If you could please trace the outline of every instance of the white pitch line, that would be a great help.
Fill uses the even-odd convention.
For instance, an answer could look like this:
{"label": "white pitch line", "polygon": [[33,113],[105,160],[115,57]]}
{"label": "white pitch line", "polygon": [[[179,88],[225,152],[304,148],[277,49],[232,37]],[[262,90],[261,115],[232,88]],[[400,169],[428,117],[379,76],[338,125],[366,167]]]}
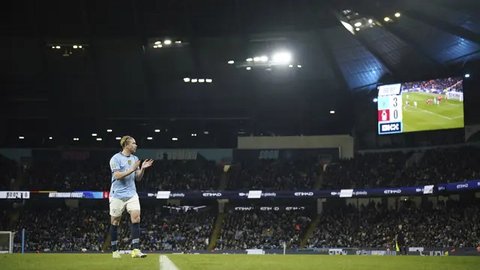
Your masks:
{"label": "white pitch line", "polygon": [[414,108],[417,110],[419,110],[423,112],[437,116],[448,120],[453,120],[454,118],[444,116],[430,111],[419,108]]}
{"label": "white pitch line", "polygon": [[160,270],[179,270],[179,268],[165,255],[160,255],[159,258]]}

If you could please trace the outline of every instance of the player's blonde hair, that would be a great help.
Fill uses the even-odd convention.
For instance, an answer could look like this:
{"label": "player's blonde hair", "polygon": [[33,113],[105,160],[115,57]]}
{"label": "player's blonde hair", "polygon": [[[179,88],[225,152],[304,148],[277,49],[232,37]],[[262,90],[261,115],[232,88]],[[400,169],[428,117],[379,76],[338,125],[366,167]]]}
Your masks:
{"label": "player's blonde hair", "polygon": [[128,141],[133,139],[134,138],[128,135],[126,135],[122,137],[120,141],[120,144],[122,148],[126,148],[125,147],[128,143]]}

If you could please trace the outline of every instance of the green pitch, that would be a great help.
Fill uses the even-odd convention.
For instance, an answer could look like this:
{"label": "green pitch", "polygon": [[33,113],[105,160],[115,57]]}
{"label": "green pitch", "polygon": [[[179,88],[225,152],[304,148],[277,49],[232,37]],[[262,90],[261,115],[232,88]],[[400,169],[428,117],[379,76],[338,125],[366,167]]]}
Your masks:
{"label": "green pitch", "polygon": [[[458,128],[464,127],[463,102],[455,100],[446,100],[445,95],[441,95],[443,98],[440,104],[427,104],[427,99],[432,99],[438,95],[423,93],[402,93],[403,107],[403,126],[404,132],[445,129]],[[417,107],[413,106],[417,101]]]}
{"label": "green pitch", "polygon": [[[219,270],[232,269],[236,270],[251,269],[284,270],[288,269],[297,270],[323,269],[328,270],[368,270],[372,269],[385,270],[394,269],[451,270],[456,269],[469,270],[478,269],[480,262],[480,257],[460,257],[394,256],[339,256],[317,255],[187,255],[167,255],[179,270]],[[21,270],[25,269],[46,270],[113,270],[160,269],[159,254],[150,254],[146,259],[133,259],[125,255],[119,260],[112,259],[110,254],[27,254],[23,255],[17,254],[2,254],[0,258],[0,270]]]}

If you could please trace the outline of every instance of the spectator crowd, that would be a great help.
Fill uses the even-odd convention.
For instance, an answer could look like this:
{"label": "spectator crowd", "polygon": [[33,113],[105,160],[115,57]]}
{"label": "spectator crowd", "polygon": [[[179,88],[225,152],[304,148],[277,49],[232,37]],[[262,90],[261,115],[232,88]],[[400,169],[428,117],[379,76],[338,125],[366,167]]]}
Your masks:
{"label": "spectator crowd", "polygon": [[[473,147],[462,147],[460,148],[442,148],[429,150],[359,153],[355,158],[336,160],[326,164],[318,162],[315,158],[309,158],[290,160],[255,160],[248,162],[234,162],[229,170],[224,171],[224,166],[211,161],[201,159],[193,160],[158,160],[152,170],[146,172],[143,180],[137,183],[137,190],[149,192],[159,190],[215,190],[224,189],[233,190],[248,189],[277,190],[295,190],[349,188],[390,187],[432,184],[463,181],[480,178],[480,149]],[[111,175],[110,169],[103,158],[93,157],[81,161],[64,159],[42,159],[34,158],[30,161],[21,165],[2,157],[0,161],[0,166],[3,171],[0,186],[4,190],[54,190],[63,191],[86,190],[109,190]]]}
{"label": "spectator crowd", "polygon": [[[16,243],[20,243],[21,232],[24,228],[26,231],[26,242],[25,250],[39,252],[57,252],[72,251],[79,252],[83,250],[94,251],[100,251],[104,242],[105,233],[108,228],[109,217],[107,210],[79,209],[68,209],[64,207],[54,208],[55,209],[43,208],[25,209],[20,216],[15,227],[16,235]],[[19,249],[18,244],[15,248]]]}
{"label": "spectator crowd", "polygon": [[[406,246],[415,247],[448,248],[476,247],[480,242],[480,207],[478,201],[469,203],[452,201],[445,203],[439,202],[435,207],[429,203],[418,207],[412,204],[404,204],[396,209],[388,209],[385,203],[373,203],[357,208],[350,205],[337,206],[326,209],[317,217],[306,210],[290,211],[264,211],[256,209],[247,211],[230,209],[225,214],[214,249],[219,250],[271,249],[282,250],[284,243],[287,249],[298,249],[303,237],[307,236],[306,248],[351,248],[355,247],[389,249],[395,249],[395,235],[401,230],[405,238]],[[73,208],[59,207],[54,209],[42,208],[24,208],[15,223],[17,251],[19,247],[21,229],[26,228],[26,250],[32,252],[96,252],[109,247],[108,231],[110,226],[108,211],[89,208]],[[177,252],[192,252],[207,250],[217,216],[213,207],[178,207],[158,209],[144,209],[142,213],[141,249],[147,251],[156,251],[167,250]],[[120,249],[130,249],[130,226],[129,218],[125,216],[122,220],[119,233]],[[318,219],[312,234],[305,234],[314,218]],[[8,230],[8,222],[0,222],[3,230]]]}
{"label": "spectator crowd", "polygon": [[[475,147],[462,147],[408,151],[361,153],[349,160],[337,160],[328,164],[320,164],[316,159],[280,160],[258,160],[250,162],[234,163],[229,171],[222,166],[206,160],[159,160],[137,185],[138,191],[175,190],[216,190],[222,186],[226,189],[299,190],[305,189],[356,188],[407,186],[463,181],[480,178],[480,150]],[[413,206],[405,204],[393,210],[380,203],[359,207],[347,206],[324,210],[318,217],[305,211],[242,211],[227,207],[215,246],[215,250],[248,249],[282,249],[284,244],[291,249],[299,248],[303,236],[311,236],[305,239],[308,247],[354,247],[393,248],[396,229],[401,225],[407,246],[440,247],[474,247],[480,242],[480,209],[478,201],[468,204],[451,202],[445,204]],[[109,217],[107,210],[79,206],[72,208],[53,206],[50,201],[39,207],[17,205],[18,210],[3,208],[0,213],[0,230],[27,230],[26,250],[40,252],[99,251],[108,246]],[[2,170],[0,186],[1,190],[109,190],[111,173],[103,158],[86,158],[82,161],[66,159],[33,159],[19,164],[0,156],[0,165]],[[141,248],[146,251],[169,250],[180,252],[191,252],[208,249],[217,216],[216,207],[146,207],[142,209]],[[124,217],[120,232],[120,248],[129,249],[129,219]],[[312,235],[306,234],[307,229],[313,219],[319,222]],[[20,234],[16,233],[16,243]]]}
{"label": "spectator crowd", "polygon": [[296,211],[230,211],[225,219],[220,238],[218,239],[216,248],[220,250],[231,249],[250,249],[254,248],[261,249],[283,249],[284,242],[288,248],[294,249],[299,247],[300,242],[300,238],[306,227],[310,221],[310,218],[302,212]]}
{"label": "spectator crowd", "polygon": [[322,188],[351,188],[386,187],[409,186],[466,181],[480,178],[480,150],[476,148],[466,147],[461,148],[451,148],[427,150],[423,152],[388,152],[359,154],[353,159],[338,161],[327,166],[323,178]]}
{"label": "spectator crowd", "polygon": [[425,205],[421,207],[403,206],[396,210],[389,210],[385,204],[370,204],[360,209],[349,207],[327,211],[320,216],[320,221],[312,236],[308,240],[308,247],[352,247],[385,248],[395,249],[395,235],[401,230],[405,237],[406,246],[415,247],[449,248],[466,247],[476,247],[480,242],[480,205],[476,204],[465,204],[452,201],[446,204],[439,203],[436,207]]}
{"label": "spectator crowd", "polygon": [[303,159],[299,160],[258,160],[254,162],[244,163],[233,169],[229,176],[229,180],[228,189],[252,189],[275,190],[299,190],[312,189],[317,179],[320,172],[320,166],[315,159]]}
{"label": "spectator crowd", "polygon": [[[168,209],[163,209],[162,211],[150,210],[146,210],[142,211],[142,235],[140,245],[141,249],[150,251],[157,250],[169,250],[177,252],[193,252],[197,250],[205,250],[207,249],[216,214],[208,209],[202,209],[198,210],[191,208],[184,208],[176,209],[175,207]],[[124,249],[130,249],[130,232],[129,228],[130,220],[127,218],[123,220],[121,227],[121,240],[120,247]]]}

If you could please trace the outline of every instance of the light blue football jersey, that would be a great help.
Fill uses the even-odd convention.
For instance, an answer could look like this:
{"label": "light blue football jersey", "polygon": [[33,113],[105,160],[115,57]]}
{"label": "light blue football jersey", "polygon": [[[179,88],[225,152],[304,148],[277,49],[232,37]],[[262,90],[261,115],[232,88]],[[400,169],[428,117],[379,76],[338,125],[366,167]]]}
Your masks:
{"label": "light blue football jersey", "polygon": [[134,172],[120,180],[115,179],[113,175],[116,171],[124,172],[130,169],[133,165],[139,158],[134,155],[126,156],[119,152],[112,157],[110,161],[110,166],[112,174],[111,183],[110,196],[114,198],[125,199],[131,198],[137,194],[136,190],[135,181],[135,172]]}

